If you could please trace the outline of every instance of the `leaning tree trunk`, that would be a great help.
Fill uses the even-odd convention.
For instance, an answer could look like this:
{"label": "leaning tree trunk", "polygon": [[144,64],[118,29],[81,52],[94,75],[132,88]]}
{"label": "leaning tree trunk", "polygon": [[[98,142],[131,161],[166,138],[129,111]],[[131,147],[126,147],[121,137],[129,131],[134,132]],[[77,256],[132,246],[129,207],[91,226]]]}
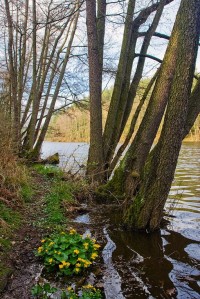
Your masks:
{"label": "leaning tree trunk", "polygon": [[149,102],[148,106],[139,128],[135,137],[119,166],[115,171],[112,179],[104,186],[100,187],[100,196],[102,197],[112,194],[116,197],[127,196],[125,197],[131,198],[135,192],[141,179],[141,172],[153,143],[166,108],[173,79],[177,57],[177,50],[180,40],[177,36],[179,29],[177,25],[175,25],[173,31],[162,65],[151,96]]}
{"label": "leaning tree trunk", "polygon": [[185,132],[185,125],[187,118],[189,102],[189,98],[191,90],[196,58],[198,47],[198,42],[200,34],[200,0],[182,0],[177,16],[175,25],[178,29],[175,35],[179,41],[177,49],[177,53],[176,68],[171,89],[169,96],[169,101],[163,127],[159,141],[146,169],[146,173],[139,191],[125,215],[125,223],[129,226],[136,229],[147,229],[151,231],[159,228],[163,215],[163,210],[172,182],[183,137]]}

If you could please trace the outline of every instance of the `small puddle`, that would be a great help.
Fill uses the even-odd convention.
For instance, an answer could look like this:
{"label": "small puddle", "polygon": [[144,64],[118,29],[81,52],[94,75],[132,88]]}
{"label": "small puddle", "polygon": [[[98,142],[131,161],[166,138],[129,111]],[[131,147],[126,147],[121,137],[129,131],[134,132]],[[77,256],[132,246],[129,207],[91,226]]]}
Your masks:
{"label": "small puddle", "polygon": [[90,219],[88,212],[87,214],[80,215],[76,217],[73,221],[73,222],[77,223],[88,224],[92,223],[90,221]]}

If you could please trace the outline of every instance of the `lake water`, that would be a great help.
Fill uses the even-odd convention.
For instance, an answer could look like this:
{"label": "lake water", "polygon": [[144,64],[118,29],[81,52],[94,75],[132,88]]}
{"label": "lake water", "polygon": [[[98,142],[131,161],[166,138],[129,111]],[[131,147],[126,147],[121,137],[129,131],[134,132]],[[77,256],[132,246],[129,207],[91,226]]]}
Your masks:
{"label": "lake water", "polygon": [[[85,222],[85,228],[90,230],[92,224],[107,240],[107,244],[103,252],[103,258],[105,263],[104,284],[105,295],[107,299],[136,298],[161,298],[196,299],[200,298],[200,197],[200,143],[184,143],[181,150],[174,180],[165,209],[168,216],[166,217],[169,223],[166,228],[152,234],[143,234],[123,231],[119,224],[120,210],[117,208],[111,211],[108,207],[97,208],[96,211],[81,217],[78,221]],[[59,143],[45,142],[42,149],[44,158],[56,152],[60,153],[60,166],[68,170],[71,168],[75,173],[80,165],[83,170],[87,158],[88,144],[66,143]]]}

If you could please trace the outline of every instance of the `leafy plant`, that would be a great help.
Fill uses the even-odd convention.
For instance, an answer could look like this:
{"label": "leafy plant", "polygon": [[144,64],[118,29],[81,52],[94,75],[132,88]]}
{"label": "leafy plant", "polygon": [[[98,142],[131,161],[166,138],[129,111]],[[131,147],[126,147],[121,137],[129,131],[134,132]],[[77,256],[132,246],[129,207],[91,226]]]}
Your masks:
{"label": "leafy plant", "polygon": [[96,240],[92,239],[87,235],[85,239],[79,234],[77,233],[75,229],[71,229],[68,233],[63,232],[56,234],[49,238],[41,240],[41,245],[38,249],[36,255],[42,258],[45,266],[50,271],[56,271],[63,275],[67,275],[78,274],[91,265],[93,261],[97,258],[98,254],[98,250],[100,246],[96,242]]}
{"label": "leafy plant", "polygon": [[62,299],[102,299],[102,295],[100,291],[91,285],[89,284],[84,286],[83,286],[81,290],[77,293],[70,287],[67,288],[68,292],[63,292],[61,298]]}
{"label": "leafy plant", "polygon": [[42,299],[46,299],[50,298],[51,295],[57,291],[57,288],[51,287],[52,286],[48,283],[46,283],[42,285],[41,284],[37,284],[31,289],[31,293],[35,298]]}
{"label": "leafy plant", "polygon": [[[75,292],[72,287],[68,287],[66,291],[62,291],[60,295],[60,299],[102,299],[102,295],[100,291],[91,285],[89,284],[84,286],[83,286],[79,292]],[[40,299],[46,299],[51,298],[51,295],[56,292],[58,291],[58,289],[53,287],[48,283],[44,284],[37,284],[32,288],[31,293],[35,298]]]}

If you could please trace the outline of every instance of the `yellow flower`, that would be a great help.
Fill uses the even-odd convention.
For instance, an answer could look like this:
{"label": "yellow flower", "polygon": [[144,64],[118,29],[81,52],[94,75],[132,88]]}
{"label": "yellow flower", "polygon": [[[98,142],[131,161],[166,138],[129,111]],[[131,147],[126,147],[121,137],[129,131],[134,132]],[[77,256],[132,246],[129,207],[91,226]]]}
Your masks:
{"label": "yellow flower", "polygon": [[81,267],[81,265],[82,264],[78,263],[74,266],[79,267]]}
{"label": "yellow flower", "polygon": [[75,268],[75,272],[79,273],[78,272],[81,270],[79,268]]}
{"label": "yellow flower", "polygon": [[84,260],[84,267],[86,268],[90,266],[90,264],[92,264],[90,261]]}
{"label": "yellow flower", "polygon": [[53,262],[53,259],[51,258],[48,260],[50,264]]}
{"label": "yellow flower", "polygon": [[79,250],[77,249],[75,249],[74,252],[75,254],[79,254]]}
{"label": "yellow flower", "polygon": [[96,239],[92,239],[92,242],[95,243],[96,243]]}
{"label": "yellow flower", "polygon": [[65,261],[62,261],[63,266],[69,267],[70,265],[70,263]]}
{"label": "yellow flower", "polygon": [[69,233],[71,235],[76,233],[76,230],[75,229],[71,229]]}
{"label": "yellow flower", "polygon": [[44,239],[42,239],[41,242],[43,243],[47,240]]}
{"label": "yellow flower", "polygon": [[42,245],[41,247],[38,248],[38,253],[42,253],[41,252],[43,249]]}
{"label": "yellow flower", "polygon": [[98,255],[97,253],[92,253],[91,258],[91,259],[95,259]]}
{"label": "yellow flower", "polygon": [[68,291],[71,291],[72,289],[71,285],[70,287],[67,288]]}
{"label": "yellow flower", "polygon": [[88,289],[96,289],[90,284],[83,286],[83,288]]}
{"label": "yellow flower", "polygon": [[84,249],[88,249],[89,243],[83,243],[83,246],[86,248]]}
{"label": "yellow flower", "polygon": [[65,266],[62,264],[60,264],[59,267],[61,269]]}
{"label": "yellow flower", "polygon": [[62,253],[60,251],[56,254],[60,255]]}
{"label": "yellow flower", "polygon": [[94,244],[93,247],[95,249],[97,249],[101,247],[99,244]]}
{"label": "yellow flower", "polygon": [[55,242],[50,242],[48,246],[52,246],[54,243]]}
{"label": "yellow flower", "polygon": [[65,233],[66,232],[61,232],[60,234],[64,235]]}

